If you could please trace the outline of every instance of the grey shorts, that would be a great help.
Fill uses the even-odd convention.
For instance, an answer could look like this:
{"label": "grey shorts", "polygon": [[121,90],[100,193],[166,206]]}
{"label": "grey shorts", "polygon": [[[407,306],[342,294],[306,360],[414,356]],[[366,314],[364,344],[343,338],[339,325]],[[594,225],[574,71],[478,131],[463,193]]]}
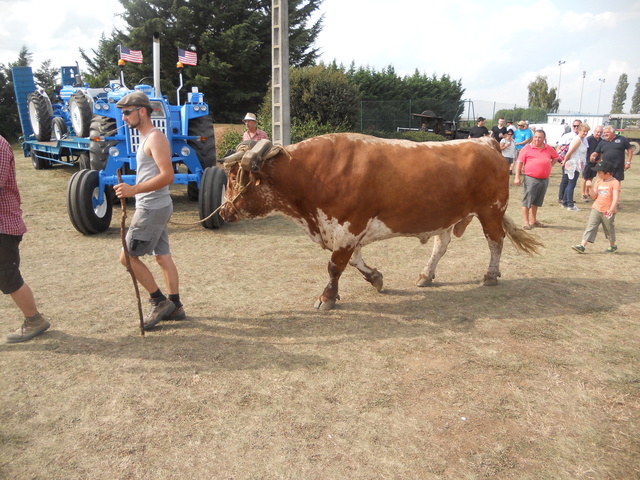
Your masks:
{"label": "grey shorts", "polygon": [[156,255],[166,255],[170,254],[167,226],[173,211],[173,205],[171,204],[166,207],[156,209],[136,208],[126,238],[127,247],[131,256]]}
{"label": "grey shorts", "polygon": [[540,179],[524,175],[523,180],[522,179],[523,191],[522,207],[530,208],[533,205],[540,207],[542,206],[549,182],[548,178],[544,179]]}
{"label": "grey shorts", "polygon": [[12,294],[21,288],[24,283],[20,270],[20,260],[19,245],[23,237],[5,234],[0,234],[0,291],[5,294]]}

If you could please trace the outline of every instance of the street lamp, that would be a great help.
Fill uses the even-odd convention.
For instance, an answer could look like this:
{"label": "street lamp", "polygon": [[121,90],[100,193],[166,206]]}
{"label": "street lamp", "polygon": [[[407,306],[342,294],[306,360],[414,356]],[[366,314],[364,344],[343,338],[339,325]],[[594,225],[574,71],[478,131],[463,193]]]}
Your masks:
{"label": "street lamp", "polygon": [[566,63],[566,61],[558,61],[558,65],[560,68],[559,78],[557,96],[558,100],[558,104],[559,106],[560,98],[560,87],[561,79],[562,65]]}
{"label": "street lamp", "polygon": [[586,71],[583,71],[583,78],[581,91],[580,104],[579,109],[579,113],[581,113],[582,102],[584,86],[584,82],[586,75]]}
{"label": "street lamp", "polygon": [[599,92],[598,103],[597,113],[599,113],[599,109],[600,103],[601,92],[602,86],[605,81],[605,79],[601,78],[599,78],[600,86]]}

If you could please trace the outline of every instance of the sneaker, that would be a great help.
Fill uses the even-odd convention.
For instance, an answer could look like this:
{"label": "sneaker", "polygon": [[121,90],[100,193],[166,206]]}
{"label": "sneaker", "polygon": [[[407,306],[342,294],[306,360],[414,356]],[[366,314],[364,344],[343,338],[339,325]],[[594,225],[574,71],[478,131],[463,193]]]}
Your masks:
{"label": "sneaker", "polygon": [[584,254],[585,252],[585,248],[583,245],[579,244],[580,245],[576,245],[572,246],[572,249],[581,254]]}
{"label": "sneaker", "polygon": [[616,253],[618,249],[618,247],[616,246],[610,246],[603,252],[608,253]]}
{"label": "sneaker", "polygon": [[175,310],[170,314],[165,317],[164,320],[184,320],[186,317],[184,306],[180,306],[180,307],[175,308]]}
{"label": "sneaker", "polygon": [[583,210],[579,208],[574,205],[575,206],[567,207],[567,211],[578,212],[582,211]]}
{"label": "sneaker", "polygon": [[171,301],[165,298],[165,299],[156,304],[151,298],[149,301],[152,307],[144,320],[144,328],[145,330],[149,329],[153,327],[162,320],[172,313],[176,309],[175,304]]}
{"label": "sneaker", "polygon": [[27,341],[36,336],[40,335],[50,327],[50,323],[39,313],[33,320],[26,319],[21,327],[12,334],[7,335],[6,340],[7,343],[18,343]]}

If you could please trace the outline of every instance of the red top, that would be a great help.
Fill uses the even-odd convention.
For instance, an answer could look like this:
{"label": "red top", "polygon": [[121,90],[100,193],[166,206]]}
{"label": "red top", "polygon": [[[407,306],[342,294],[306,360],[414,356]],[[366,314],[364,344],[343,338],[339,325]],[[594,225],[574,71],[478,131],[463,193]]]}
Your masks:
{"label": "red top", "polygon": [[255,134],[252,135],[248,130],[245,131],[243,135],[243,141],[251,140],[256,141],[263,139],[269,140],[267,133],[260,129],[257,129],[255,133]]}
{"label": "red top", "polygon": [[545,179],[549,177],[554,160],[558,158],[559,156],[555,149],[546,144],[540,149],[535,147],[531,144],[528,144],[522,148],[517,160],[518,161],[523,163],[523,173],[525,175],[539,179]]}
{"label": "red top", "polygon": [[20,208],[20,195],[17,187],[15,165],[15,160],[12,149],[4,137],[0,136],[0,234],[4,234],[17,236],[22,235],[27,231],[26,227],[22,219],[22,212]]}

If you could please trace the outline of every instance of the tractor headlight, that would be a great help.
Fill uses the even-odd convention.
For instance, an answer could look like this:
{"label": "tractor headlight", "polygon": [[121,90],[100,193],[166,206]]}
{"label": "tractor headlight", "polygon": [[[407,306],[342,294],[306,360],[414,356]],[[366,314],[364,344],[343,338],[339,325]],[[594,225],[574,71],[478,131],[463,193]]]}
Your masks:
{"label": "tractor headlight", "polygon": [[109,155],[112,157],[117,157],[119,156],[119,152],[118,148],[114,146],[109,149]]}
{"label": "tractor headlight", "polygon": [[183,146],[181,150],[181,155],[184,157],[186,157],[190,155],[191,151],[187,146]]}
{"label": "tractor headlight", "polygon": [[200,109],[201,108],[197,105],[196,105],[193,107],[194,111],[198,112]]}

